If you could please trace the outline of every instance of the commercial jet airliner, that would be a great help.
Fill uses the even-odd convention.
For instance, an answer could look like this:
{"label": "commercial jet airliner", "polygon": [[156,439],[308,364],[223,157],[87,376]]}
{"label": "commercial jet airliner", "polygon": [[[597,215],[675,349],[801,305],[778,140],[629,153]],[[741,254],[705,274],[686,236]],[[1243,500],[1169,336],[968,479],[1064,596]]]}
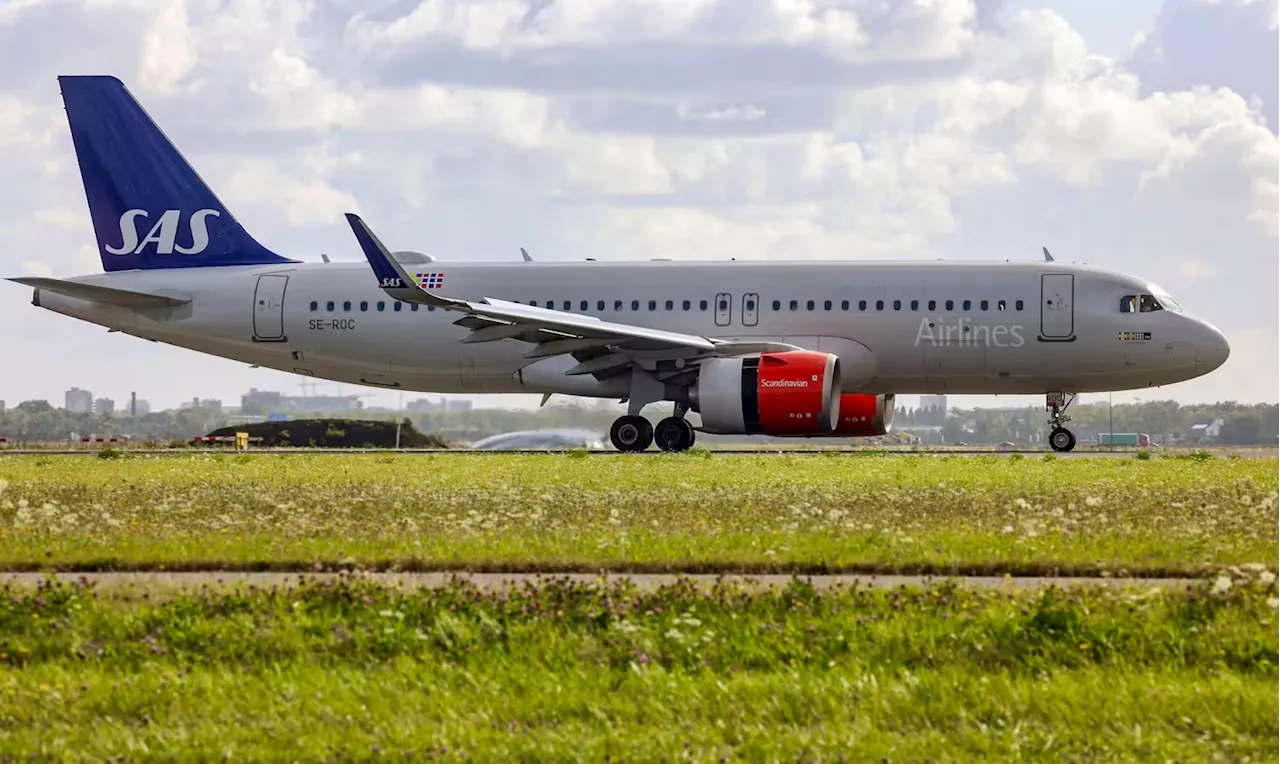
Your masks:
{"label": "commercial jet airliner", "polygon": [[[356,214],[346,216],[368,263],[299,262],[266,249],[241,226],[117,78],[106,76],[66,76],[58,78],[105,273],[79,277],[10,279],[35,288],[32,304],[117,331],[263,367],[353,384],[436,393],[543,393],[626,400],[629,411],[610,428],[613,445],[622,451],[686,450],[700,432],[810,437],[875,436],[889,431],[898,393],[1045,394],[1050,446],[1060,452],[1075,448],[1066,410],[1077,393],[1147,388],[1200,377],[1223,364],[1230,350],[1218,329],[1189,315],[1162,289],[1143,278],[1043,258],[1025,262],[567,261],[445,262],[414,252],[390,252]],[[652,427],[640,409],[658,402],[671,402],[673,414]],[[701,416],[697,429],[685,417],[692,410]]]}

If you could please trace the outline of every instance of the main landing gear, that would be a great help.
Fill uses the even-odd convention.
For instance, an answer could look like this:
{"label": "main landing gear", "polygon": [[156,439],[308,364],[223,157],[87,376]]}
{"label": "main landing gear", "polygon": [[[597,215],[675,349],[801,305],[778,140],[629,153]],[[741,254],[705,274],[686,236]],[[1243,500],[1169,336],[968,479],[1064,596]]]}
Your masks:
{"label": "main landing gear", "polygon": [[637,415],[626,415],[617,419],[611,427],[610,436],[612,443],[618,450],[626,452],[639,452],[645,450],[655,442],[662,451],[675,452],[686,451],[694,445],[696,435],[692,425],[683,417],[687,409],[677,405],[675,415],[662,419],[654,428],[645,417]]}
{"label": "main landing gear", "polygon": [[1064,427],[1063,423],[1071,419],[1064,413],[1076,397],[1075,393],[1058,393],[1046,393],[1046,408],[1050,413],[1048,424],[1053,428],[1050,433],[1049,440],[1050,447],[1057,452],[1068,452],[1074,449],[1076,442],[1076,437],[1072,432]]}

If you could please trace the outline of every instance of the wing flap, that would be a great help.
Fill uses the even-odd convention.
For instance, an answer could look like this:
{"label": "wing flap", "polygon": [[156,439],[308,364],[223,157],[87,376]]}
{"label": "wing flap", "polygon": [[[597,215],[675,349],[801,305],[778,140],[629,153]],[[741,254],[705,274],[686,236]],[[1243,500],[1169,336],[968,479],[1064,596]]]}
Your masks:
{"label": "wing flap", "polygon": [[191,297],[181,297],[144,292],[44,277],[15,277],[8,280],[38,289],[81,300],[132,308],[172,308],[191,303]]}

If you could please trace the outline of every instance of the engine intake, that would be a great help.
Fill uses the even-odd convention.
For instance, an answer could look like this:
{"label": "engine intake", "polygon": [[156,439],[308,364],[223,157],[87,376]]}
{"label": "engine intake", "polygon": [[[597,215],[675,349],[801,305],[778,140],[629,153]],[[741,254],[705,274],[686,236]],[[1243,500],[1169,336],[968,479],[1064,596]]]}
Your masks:
{"label": "engine intake", "polygon": [[694,410],[700,412],[704,431],[721,434],[757,434],[774,435],[833,434],[838,426],[840,411],[840,361],[835,354],[810,351],[790,351],[745,358],[715,358],[702,361],[691,401]]}

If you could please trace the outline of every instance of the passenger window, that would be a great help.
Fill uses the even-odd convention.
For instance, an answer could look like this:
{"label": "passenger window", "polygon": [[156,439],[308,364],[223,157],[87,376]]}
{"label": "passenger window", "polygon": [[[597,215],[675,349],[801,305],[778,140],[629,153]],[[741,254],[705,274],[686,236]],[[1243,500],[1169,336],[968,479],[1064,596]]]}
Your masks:
{"label": "passenger window", "polygon": [[589,309],[589,301],[583,299],[580,303],[580,311],[584,312]]}
{"label": "passenger window", "polygon": [[393,304],[393,312],[401,312],[403,303],[398,301]]}
{"label": "passenger window", "polygon": [[563,311],[570,311],[572,304],[570,300],[563,300]]}
{"label": "passenger window", "polygon": [[777,300],[773,300],[772,306],[774,311],[779,311],[781,308],[781,301]]}
{"label": "passenger window", "polygon": [[367,312],[369,304],[367,301],[361,301],[360,306],[360,310],[363,312]]}
{"label": "passenger window", "polygon": [[997,303],[997,311],[1002,312],[1006,310],[1006,300],[999,300]]}
{"label": "passenger window", "polygon": [[614,311],[621,311],[623,308],[623,300],[615,300],[614,305]]}
{"label": "passenger window", "polygon": [[329,312],[333,312],[335,309],[335,305],[334,301],[327,301],[326,306],[326,310]]}
{"label": "passenger window", "polygon": [[1151,312],[1160,310],[1164,309],[1153,296],[1148,294],[1143,294],[1140,298],[1139,308],[1140,312]]}
{"label": "passenger window", "polygon": [[913,311],[918,311],[919,307],[919,300],[912,300],[910,304],[910,309]]}
{"label": "passenger window", "polygon": [[789,303],[789,309],[792,311],[796,311],[798,308],[798,301],[792,299]]}
{"label": "passenger window", "polygon": [[597,300],[597,311],[604,311],[606,307],[606,302],[603,300]]}
{"label": "passenger window", "polygon": [[428,305],[427,308],[428,311],[433,311],[436,309],[434,305]]}
{"label": "passenger window", "polygon": [[689,311],[691,308],[691,300],[684,300],[682,303],[682,309],[685,311]]}
{"label": "passenger window", "polygon": [[980,309],[983,311],[987,311],[989,307],[989,302],[986,300],[982,300],[980,303]]}
{"label": "passenger window", "polygon": [[385,311],[385,301],[379,301],[376,303],[376,307],[379,312]]}
{"label": "passenger window", "polygon": [[640,302],[637,300],[633,300],[631,303],[631,310],[636,311],[640,310]]}
{"label": "passenger window", "polygon": [[893,307],[895,311],[901,310],[902,305],[901,300],[895,300],[893,303]]}
{"label": "passenger window", "polygon": [[1023,300],[1017,300],[1015,303],[1015,309],[1018,311],[1022,311],[1024,306]]}
{"label": "passenger window", "polygon": [[708,300],[701,300],[699,304],[699,309],[702,311],[706,311],[708,307]]}
{"label": "passenger window", "polygon": [[946,300],[945,305],[945,309],[948,311],[952,311],[954,308],[954,300]]}
{"label": "passenger window", "polygon": [[848,311],[850,307],[850,302],[847,300],[843,300],[841,303],[841,311]]}
{"label": "passenger window", "polygon": [[651,311],[655,311],[657,308],[657,300],[648,300],[648,309]]}
{"label": "passenger window", "polygon": [[867,308],[867,300],[860,300],[858,304],[860,311],[865,311]]}
{"label": "passenger window", "polygon": [[964,300],[962,306],[963,310],[967,312],[971,309],[971,300]]}
{"label": "passenger window", "polygon": [[884,300],[876,300],[876,311],[880,311],[884,309]]}
{"label": "passenger window", "polygon": [[806,304],[806,308],[810,311],[814,310],[815,306],[815,302],[812,300],[808,300]]}
{"label": "passenger window", "polygon": [[669,311],[674,309],[674,302],[671,300],[667,300],[665,303],[665,309]]}
{"label": "passenger window", "polygon": [[555,305],[554,301],[552,300],[547,300],[546,303],[546,308],[549,309],[554,309]]}
{"label": "passenger window", "polygon": [[352,303],[349,301],[343,301],[343,312],[347,312],[351,311],[351,307]]}
{"label": "passenger window", "polygon": [[827,300],[825,301],[824,302],[824,310],[830,311],[831,310],[833,305],[831,300]]}
{"label": "passenger window", "polygon": [[310,312],[314,312],[318,311],[318,301],[311,301],[310,306]]}
{"label": "passenger window", "polygon": [[936,306],[937,304],[935,300],[929,300],[927,305],[928,311],[932,311],[936,310]]}
{"label": "passenger window", "polygon": [[416,313],[419,309],[419,304],[414,302],[411,306],[411,311]]}

